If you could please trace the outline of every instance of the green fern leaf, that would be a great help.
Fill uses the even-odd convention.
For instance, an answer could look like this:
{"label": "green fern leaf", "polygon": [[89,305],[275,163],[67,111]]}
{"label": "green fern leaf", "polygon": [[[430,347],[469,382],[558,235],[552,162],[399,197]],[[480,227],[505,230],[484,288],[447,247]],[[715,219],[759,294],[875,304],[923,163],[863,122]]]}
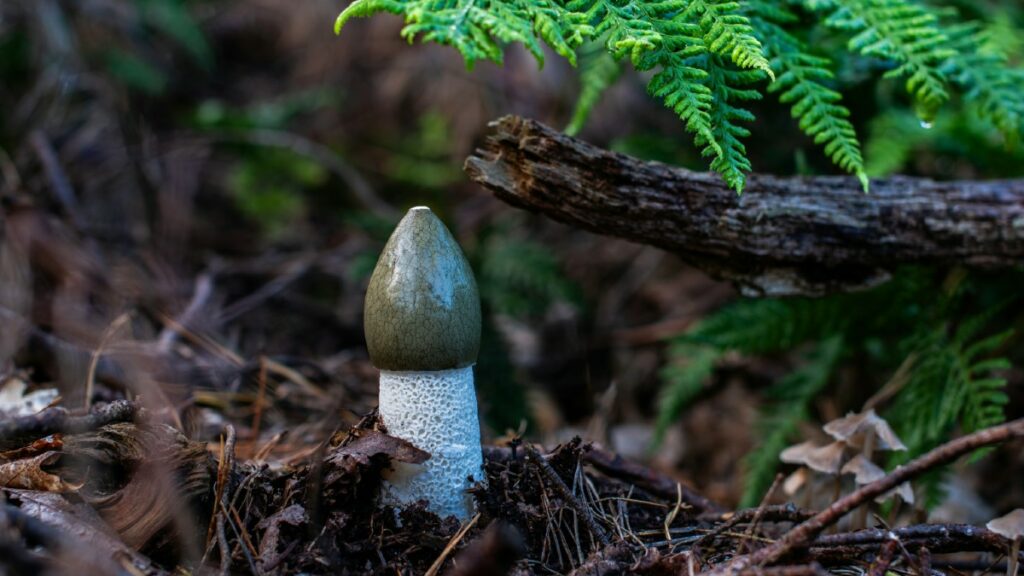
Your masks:
{"label": "green fern leaf", "polygon": [[993,124],[1000,132],[1008,144],[1015,145],[1024,129],[1024,93],[1021,89],[1024,84],[1024,70],[1008,67],[1006,55],[1001,52],[983,49],[989,44],[989,33],[975,24],[964,24],[951,29],[950,36],[958,54],[949,60],[945,68],[949,75],[964,91],[965,100],[975,106],[980,116]]}
{"label": "green fern leaf", "polygon": [[740,3],[728,0],[690,0],[681,15],[688,20],[698,22],[702,33],[704,43],[708,51],[729,60],[741,68],[761,70],[774,80],[774,74],[762,48],[761,43],[753,34],[753,29],[748,18],[739,12]]}
{"label": "green fern leaf", "polygon": [[788,350],[801,343],[824,338],[843,329],[847,324],[849,317],[844,299],[831,298],[827,299],[759,299],[741,300],[719,311],[705,320],[684,336],[687,341],[706,344],[725,350],[734,350],[748,354],[764,354]]}
{"label": "green fern leaf", "polygon": [[[866,192],[870,188],[859,141],[854,128],[849,120],[850,112],[841,102],[841,95],[824,84],[833,78],[829,59],[807,53],[804,44],[773,22],[761,17],[751,19],[761,36],[766,39],[768,52],[774,67],[781,73],[768,88],[768,92],[780,92],[780,102],[792,105],[792,116],[799,119],[799,125],[802,131],[814,139],[816,144],[824,146],[826,155],[840,168],[857,176]],[[777,10],[769,13],[780,17]]]}
{"label": "green fern leaf", "polygon": [[654,445],[659,445],[668,427],[677,419],[689,403],[704,390],[722,353],[721,351],[711,347],[694,345],[684,341],[676,341],[669,347],[667,363],[660,374],[665,383],[659,404],[659,412],[656,420]]}
{"label": "green fern leaf", "polygon": [[762,80],[761,71],[736,70],[725,66],[717,55],[705,59],[708,75],[706,80],[713,96],[710,116],[712,123],[712,141],[699,134],[695,141],[699,145],[705,145],[701,155],[712,156],[711,167],[738,193],[742,193],[747,174],[752,168],[741,139],[750,135],[750,131],[738,122],[753,122],[754,115],[738,103],[761,99],[759,91],[746,87]]}
{"label": "green fern leaf", "polygon": [[944,62],[956,54],[947,37],[939,28],[936,16],[923,7],[909,0],[835,0],[836,10],[826,19],[826,24],[836,28],[856,32],[849,42],[849,50],[893,62],[897,67],[886,73],[886,77],[905,77],[908,92],[914,96],[919,116],[925,121],[931,121],[940,107],[950,98],[946,86],[946,77],[941,68]]}
{"label": "green fern leaf", "polygon": [[481,296],[495,312],[514,317],[526,317],[542,314],[550,304],[557,301],[566,302],[577,302],[577,287],[563,275],[557,260],[549,250],[537,243],[512,237],[500,230],[486,240],[479,255],[479,283]]}
{"label": "green fern leaf", "polygon": [[575,63],[575,48],[594,32],[584,20],[584,16],[567,10],[559,3],[549,0],[449,0],[442,2],[431,0],[356,0],[339,15],[335,23],[335,32],[339,33],[348,20],[354,17],[366,17],[383,12],[404,15],[406,24],[401,35],[411,42],[419,37],[426,41],[452,46],[462,54],[469,68],[478,60],[502,61],[502,46],[511,43],[522,43],[542,65],[545,58],[539,39],[544,41],[562,56]]}
{"label": "green fern leaf", "polygon": [[581,90],[571,119],[565,130],[567,134],[576,135],[582,128],[594,107],[598,102],[603,94],[618,78],[621,74],[622,69],[620,64],[609,51],[605,49],[605,42],[600,41],[585,45],[580,51],[579,64]]}

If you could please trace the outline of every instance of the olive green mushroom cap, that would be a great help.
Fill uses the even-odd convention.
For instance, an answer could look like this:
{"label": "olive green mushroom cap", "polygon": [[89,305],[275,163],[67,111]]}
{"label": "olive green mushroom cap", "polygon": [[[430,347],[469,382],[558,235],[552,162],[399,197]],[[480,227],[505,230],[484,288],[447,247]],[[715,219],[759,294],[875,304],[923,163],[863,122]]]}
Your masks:
{"label": "olive green mushroom cap", "polygon": [[480,344],[481,316],[478,289],[471,269],[461,249],[443,223],[426,207],[417,207],[410,210],[397,226],[379,258],[370,280],[364,307],[364,325],[370,359],[378,369],[396,371],[435,371],[467,367],[476,362]]}

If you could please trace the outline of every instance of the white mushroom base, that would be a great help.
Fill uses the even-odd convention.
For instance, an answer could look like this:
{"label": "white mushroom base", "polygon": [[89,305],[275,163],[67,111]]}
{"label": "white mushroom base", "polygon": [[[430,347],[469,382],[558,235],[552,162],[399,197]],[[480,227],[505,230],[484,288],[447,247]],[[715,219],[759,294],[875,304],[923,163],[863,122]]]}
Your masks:
{"label": "white mushroom base", "polygon": [[406,440],[431,454],[431,458],[420,465],[395,463],[391,474],[387,475],[382,494],[384,501],[404,506],[424,499],[429,501],[429,509],[442,517],[453,515],[461,519],[469,518],[474,510],[473,498],[465,491],[473,485],[469,477],[478,482],[485,481],[480,440],[480,433],[472,367],[440,371],[406,372],[380,371],[379,414],[390,435]]}

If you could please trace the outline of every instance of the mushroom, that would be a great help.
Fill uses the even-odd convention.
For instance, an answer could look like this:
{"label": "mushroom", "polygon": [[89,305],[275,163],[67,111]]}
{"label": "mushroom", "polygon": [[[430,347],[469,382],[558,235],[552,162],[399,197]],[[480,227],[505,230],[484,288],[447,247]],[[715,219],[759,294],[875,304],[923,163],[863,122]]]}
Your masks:
{"label": "mushroom", "polygon": [[[844,468],[843,473],[854,473],[856,484],[861,485],[872,481],[865,478],[879,478],[886,473],[871,461],[875,450],[905,451],[907,448],[884,419],[877,415],[873,408],[859,413],[851,413],[844,417],[831,421],[824,426],[823,430],[837,440],[860,452]],[[852,519],[852,526],[856,529],[863,528],[866,524],[869,505],[861,505]],[[914,503],[912,488],[909,484],[903,484],[895,490],[904,502]],[[884,499],[891,497],[891,492],[881,498]]]}
{"label": "mushroom", "polygon": [[477,286],[468,262],[452,235],[428,207],[414,207],[405,215],[389,239],[371,276],[365,301],[364,326],[370,360],[380,371],[379,414],[389,434],[408,441],[432,456],[422,465],[397,463],[384,483],[383,499],[401,506],[427,499],[429,509],[442,516],[454,515],[463,520],[473,515],[473,503],[466,491],[474,480],[483,481],[482,456],[473,371],[479,350],[481,327],[481,311]]}
{"label": "mushroom", "polygon": [[[842,465],[845,446],[842,442],[834,442],[824,446],[818,447],[811,440],[787,448],[781,452],[779,457],[782,462],[801,465],[818,472],[834,477],[837,481],[836,492],[838,492],[838,486],[839,472]],[[813,503],[813,482],[808,481],[805,497],[805,507],[811,507]]]}
{"label": "mushroom", "polygon": [[[862,454],[858,454],[843,466],[841,474],[854,474],[856,485],[861,486],[874,482],[882,478],[886,475],[885,471]],[[900,497],[903,501],[909,504],[914,504],[914,494],[910,482],[904,482],[892,490],[876,498],[876,502],[881,503],[895,495]]]}
{"label": "mushroom", "polygon": [[1011,541],[1010,550],[1008,560],[1007,576],[1016,576],[1021,543],[1024,536],[1024,509],[1018,508],[1006,515],[992,520],[987,523],[986,527],[993,532]]}
{"label": "mushroom", "polygon": [[804,465],[816,471],[831,475],[838,474],[842,465],[844,446],[843,442],[835,442],[818,448],[813,442],[809,441],[785,449],[780,454],[780,460],[785,463]]}
{"label": "mushroom", "polygon": [[907,448],[884,419],[877,415],[873,408],[865,412],[857,413],[851,413],[844,417],[831,421],[824,426],[823,430],[837,440],[845,443],[851,447],[860,450],[870,459],[875,449],[886,450],[905,451]]}

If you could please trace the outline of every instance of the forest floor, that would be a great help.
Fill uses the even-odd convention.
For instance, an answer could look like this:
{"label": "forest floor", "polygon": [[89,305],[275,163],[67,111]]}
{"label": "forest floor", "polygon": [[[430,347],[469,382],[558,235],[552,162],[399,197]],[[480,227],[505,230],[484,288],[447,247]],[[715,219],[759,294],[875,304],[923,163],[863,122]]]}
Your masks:
{"label": "forest floor", "polygon": [[[981,526],[992,517],[985,501],[1000,509],[1024,499],[1024,484],[1006,470],[1021,470],[1022,422],[961,441],[873,483],[856,491],[829,478],[810,479],[818,498],[791,499],[780,477],[759,507],[736,510],[743,458],[755,442],[763,389],[786,373],[788,358],[723,359],[715,386],[668,431],[659,451],[649,453],[667,340],[734,297],[735,291],[654,248],[584,233],[515,211],[472,184],[460,169],[488,121],[511,111],[549,122],[567,109],[566,64],[552,60],[539,74],[530,55],[510,50],[503,68],[482,65],[471,75],[455,52],[429,45],[408,51],[396,20],[375,19],[346,33],[347,51],[327,32],[339,8],[333,2],[198,2],[188,44],[135,14],[141,3],[4,0],[0,10],[0,134],[0,574],[573,574],[577,575],[725,573],[773,576],[1006,573],[1008,541]],[[420,504],[401,510],[379,504],[377,496],[390,464],[417,458],[376,421],[377,372],[367,359],[361,317],[367,273],[403,206],[428,202],[451,226],[480,275],[485,308],[485,353],[478,365],[486,480],[473,490],[477,514],[467,521],[437,517]],[[867,507],[880,494],[968,449],[1013,439],[1011,445],[955,477],[964,481],[963,509],[931,524],[911,507]],[[677,131],[678,118],[646,98],[641,84],[612,90],[591,131],[604,144],[618,131]],[[565,278],[535,280],[511,264],[540,260]],[[839,403],[825,397],[813,410],[824,421],[843,415]],[[858,406],[858,373],[842,373],[842,391]],[[776,130],[765,130],[772,143],[750,149],[787,149]],[[203,63],[195,31],[218,60]],[[582,292],[575,305],[564,287],[566,278]]]}
{"label": "forest floor", "polygon": [[[9,574],[73,573],[106,574],[234,573],[243,574],[692,574],[709,572],[743,574],[950,574],[1003,571],[1009,541],[983,527],[958,524],[916,524],[904,521],[890,528],[877,516],[873,528],[856,529],[841,518],[900,484],[979,447],[1024,437],[1024,420],[958,439],[815,512],[787,504],[728,511],[668,476],[576,439],[548,450],[514,439],[484,449],[487,482],[472,489],[478,512],[467,522],[435,516],[422,503],[401,509],[378,504],[377,495],[391,462],[414,462],[420,455],[406,443],[386,434],[372,411],[352,425],[338,424],[317,442],[298,425],[253,442],[238,435],[259,427],[261,400],[254,404],[255,414],[234,424],[226,417],[217,442],[188,440],[174,413],[148,408],[143,398],[112,400],[85,410],[51,406],[25,413],[59,401],[45,388],[21,397],[6,394],[2,408],[23,413],[0,420],[0,480],[4,501],[0,564]],[[285,384],[269,388],[268,372],[276,369],[296,391],[318,395],[330,393],[298,371],[262,359],[258,368],[258,398],[282,397]],[[21,387],[20,381],[7,377],[5,393]]]}

